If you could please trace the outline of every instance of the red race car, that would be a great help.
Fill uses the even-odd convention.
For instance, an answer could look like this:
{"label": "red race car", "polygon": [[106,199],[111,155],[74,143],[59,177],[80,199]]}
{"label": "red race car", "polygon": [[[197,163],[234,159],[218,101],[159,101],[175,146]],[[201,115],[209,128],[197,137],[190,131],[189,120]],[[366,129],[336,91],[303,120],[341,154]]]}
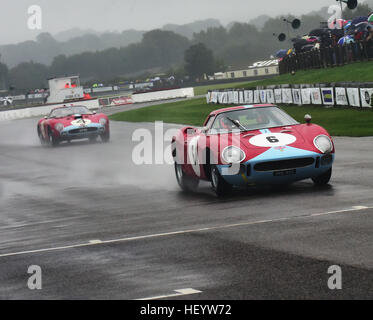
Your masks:
{"label": "red race car", "polygon": [[56,108],[51,111],[49,115],[39,120],[37,127],[37,132],[42,145],[46,145],[57,146],[61,141],[69,141],[77,139],[88,139],[91,141],[95,141],[99,135],[103,142],[108,142],[110,138],[109,118],[104,114],[96,114],[96,112],[91,112],[87,107],[80,105],[74,105],[72,106],[65,106]]}
{"label": "red race car", "polygon": [[175,162],[175,172],[178,183],[183,190],[190,191],[196,188],[200,180],[210,180],[214,191],[219,196],[229,193],[233,186],[245,186],[265,184],[286,184],[304,179],[311,178],[317,186],[328,184],[331,177],[335,151],[334,145],[331,137],[325,129],[311,122],[311,116],[305,115],[306,124],[299,123],[275,105],[249,105],[245,106],[227,108],[214,111],[208,116],[204,123],[204,129],[189,127],[181,128],[178,133],[173,139],[173,155]]}

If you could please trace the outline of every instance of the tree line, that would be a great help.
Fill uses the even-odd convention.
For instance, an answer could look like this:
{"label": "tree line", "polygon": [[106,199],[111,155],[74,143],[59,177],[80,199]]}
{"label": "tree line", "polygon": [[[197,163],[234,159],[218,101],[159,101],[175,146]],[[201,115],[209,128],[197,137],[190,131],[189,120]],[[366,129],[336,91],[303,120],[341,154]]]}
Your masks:
{"label": "tree line", "polygon": [[[216,26],[195,33],[189,38],[171,31],[157,29],[142,34],[141,41],[117,48],[113,47],[102,50],[88,50],[84,52],[70,55],[62,54],[55,56],[49,65],[33,61],[21,63],[9,69],[0,63],[0,80],[6,78],[8,85],[20,90],[25,90],[46,87],[46,78],[68,75],[80,75],[82,82],[95,81],[105,82],[114,79],[130,78],[147,72],[151,74],[164,72],[181,77],[189,76],[193,79],[201,77],[205,74],[211,74],[218,71],[224,71],[229,68],[243,68],[256,61],[267,59],[280,49],[286,49],[292,47],[291,41],[279,42],[273,33],[288,32],[286,23],[282,21],[284,17],[269,18],[267,17],[261,28],[249,23],[232,23],[228,27]],[[326,21],[327,12],[320,11],[298,17],[302,22],[301,28],[295,31],[290,28],[289,33],[290,38],[306,34],[311,30],[319,27],[321,21]],[[37,40],[41,43],[45,43],[43,47],[53,51],[53,44],[55,40],[48,34],[41,34]],[[345,16],[354,16],[358,13],[367,14],[370,9],[367,5],[360,5],[357,9],[351,12],[345,11]],[[296,18],[292,16],[285,16],[289,20]]]}

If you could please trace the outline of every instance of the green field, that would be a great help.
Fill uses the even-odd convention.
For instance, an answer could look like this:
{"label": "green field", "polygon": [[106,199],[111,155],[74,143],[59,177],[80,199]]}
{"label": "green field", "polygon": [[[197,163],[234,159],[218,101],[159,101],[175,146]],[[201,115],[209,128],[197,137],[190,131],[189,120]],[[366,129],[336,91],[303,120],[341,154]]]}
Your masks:
{"label": "green field", "polygon": [[255,86],[260,86],[284,84],[306,84],[319,83],[342,82],[373,82],[373,62],[358,62],[343,66],[325,69],[318,69],[303,71],[298,71],[295,75],[287,74],[260,81],[253,82],[241,85],[242,84],[233,85],[234,88],[241,88]]}
{"label": "green field", "polygon": [[171,103],[162,104],[119,113],[110,116],[110,119],[119,121],[140,122],[148,122],[161,121],[178,124],[184,124],[201,125],[208,114],[217,108],[216,105],[208,105],[205,98],[195,99]]}
{"label": "green field", "polygon": [[[373,112],[370,110],[362,110],[342,108],[328,108],[312,106],[282,106],[283,109],[298,121],[302,123],[305,114],[311,114],[314,123],[319,124],[327,129],[333,136],[352,136],[356,137],[365,136],[373,136]],[[109,117],[113,120],[135,122],[148,122],[161,121],[178,124],[185,124],[197,126],[202,126],[207,115],[212,111],[219,108],[219,106],[207,104],[205,99],[194,99],[190,100],[153,106],[119,113]]]}
{"label": "green field", "polygon": [[343,82],[349,81],[350,82],[373,82],[373,62],[357,62],[344,66],[325,69],[318,69],[303,71],[299,71],[294,75],[288,74],[277,76],[263,80],[250,82],[239,82],[224,84],[200,86],[194,88],[196,97],[198,95],[206,94],[208,90],[212,90],[230,88],[244,88],[260,86],[287,84],[305,84],[320,83]]}
{"label": "green field", "polygon": [[[260,81],[225,84],[199,87],[195,88],[195,95],[200,95],[205,93],[209,90],[225,88],[240,88],[280,84],[326,83],[331,82],[344,82],[348,81],[365,82],[373,81],[373,62],[361,62],[335,68],[301,71],[297,72],[294,76],[287,74]],[[320,124],[328,130],[332,135],[339,136],[352,136],[356,137],[365,136],[373,136],[373,113],[370,109],[364,110],[360,110],[349,108],[329,108],[313,106],[283,106],[283,109],[300,122],[303,122],[304,115],[308,113],[312,115],[314,123]],[[135,122],[153,122],[158,120],[170,123],[202,126],[207,114],[220,107],[215,105],[208,105],[205,98],[201,99],[194,99],[173,103],[168,103],[115,114],[110,117],[113,120]]]}

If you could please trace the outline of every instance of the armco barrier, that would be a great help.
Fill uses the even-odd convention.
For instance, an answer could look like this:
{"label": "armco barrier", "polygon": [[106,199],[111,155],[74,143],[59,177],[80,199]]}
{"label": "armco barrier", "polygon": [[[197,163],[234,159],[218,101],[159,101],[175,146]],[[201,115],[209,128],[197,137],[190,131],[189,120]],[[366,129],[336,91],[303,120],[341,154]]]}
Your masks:
{"label": "armco barrier", "polygon": [[[43,116],[49,114],[52,109],[59,106],[66,105],[61,103],[60,104],[56,104],[45,106],[27,108],[21,109],[4,111],[0,112],[0,121],[8,120],[21,119],[30,117]],[[96,99],[94,100],[87,100],[85,101],[72,103],[74,105],[84,104],[87,108],[91,109],[95,109],[99,108],[98,100]],[[67,106],[72,104],[70,103],[66,103]]]}
{"label": "armco barrier", "polygon": [[167,90],[152,92],[137,94],[132,95],[132,99],[134,103],[148,102],[162,100],[187,97],[193,97],[194,95],[194,89],[192,88],[181,88],[179,89]]}
{"label": "armco barrier", "polygon": [[371,108],[373,103],[372,97],[373,93],[373,84],[352,84],[348,85],[336,84],[320,84],[318,85],[288,85],[261,87],[246,89],[229,89],[209,91],[206,96],[207,103],[211,103],[224,105],[273,103],[280,104],[311,105],[338,106],[343,106]]}
{"label": "armco barrier", "polygon": [[99,105],[103,107],[114,106],[121,106],[130,104],[134,104],[133,103],[132,97],[128,96],[117,96],[113,97],[98,98],[99,103]]}
{"label": "armco barrier", "polygon": [[[121,104],[134,103],[138,103],[155,101],[179,98],[190,97],[194,96],[194,88],[182,88],[180,89],[176,89],[145,93],[137,94],[133,95],[131,100],[127,100]],[[64,105],[63,103],[45,106],[33,107],[21,109],[4,111],[0,111],[0,121],[5,120],[21,119],[30,117],[43,116],[49,114],[52,109],[56,107]],[[93,100],[88,100],[72,103],[77,105],[82,104],[86,106],[90,109],[97,109],[101,107],[98,98]],[[111,103],[109,104],[114,106],[115,102]],[[71,105],[71,103],[64,103],[67,105]],[[122,97],[112,98],[115,99],[119,99]],[[120,105],[121,103],[117,104]]]}

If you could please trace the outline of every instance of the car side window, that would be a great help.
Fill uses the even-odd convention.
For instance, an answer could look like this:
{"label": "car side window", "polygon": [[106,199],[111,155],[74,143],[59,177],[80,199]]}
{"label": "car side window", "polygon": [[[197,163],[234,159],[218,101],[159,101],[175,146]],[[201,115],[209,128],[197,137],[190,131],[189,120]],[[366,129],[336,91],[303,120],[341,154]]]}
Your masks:
{"label": "car side window", "polygon": [[56,116],[56,111],[55,110],[53,111],[49,114],[49,118],[57,117]]}
{"label": "car side window", "polygon": [[212,134],[227,132],[231,130],[236,127],[232,124],[232,122],[228,120],[225,114],[220,114],[218,115],[217,115],[211,128],[210,133],[214,133]]}
{"label": "car side window", "polygon": [[215,117],[216,116],[210,116],[210,117],[207,122],[205,126],[206,127],[210,129]]}

